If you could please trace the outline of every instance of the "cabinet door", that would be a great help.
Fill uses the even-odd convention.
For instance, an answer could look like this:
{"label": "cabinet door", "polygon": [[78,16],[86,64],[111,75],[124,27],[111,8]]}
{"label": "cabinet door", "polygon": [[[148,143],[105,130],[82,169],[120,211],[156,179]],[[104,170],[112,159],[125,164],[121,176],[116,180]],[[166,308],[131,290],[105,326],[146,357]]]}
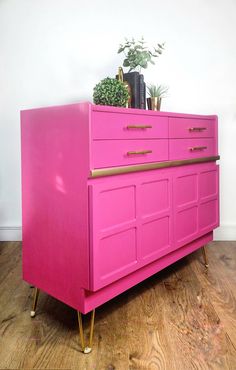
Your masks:
{"label": "cabinet door", "polygon": [[107,178],[99,182],[93,181],[89,187],[90,211],[90,251],[91,289],[96,290],[115,281],[170,252],[173,248],[172,237],[171,196],[172,183],[167,171],[158,171],[147,172],[138,174],[123,176],[115,176],[111,178]]}
{"label": "cabinet door", "polygon": [[176,169],[173,181],[173,200],[174,222],[174,227],[175,243],[176,247],[182,246],[201,236],[217,227],[219,223],[219,215],[218,204],[219,200],[218,193],[218,166],[212,163],[207,164],[187,166]]}

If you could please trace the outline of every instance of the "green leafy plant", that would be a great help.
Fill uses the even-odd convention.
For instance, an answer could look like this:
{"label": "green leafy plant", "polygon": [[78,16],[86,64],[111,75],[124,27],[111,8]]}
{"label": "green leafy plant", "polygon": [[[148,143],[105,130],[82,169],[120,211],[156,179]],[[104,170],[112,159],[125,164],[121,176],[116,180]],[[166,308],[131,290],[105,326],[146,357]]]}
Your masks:
{"label": "green leafy plant", "polygon": [[147,91],[150,97],[153,97],[164,98],[168,95],[166,95],[169,89],[169,87],[164,85],[156,85],[152,84],[147,86]]}
{"label": "green leafy plant", "polygon": [[153,59],[159,57],[162,53],[164,49],[164,43],[160,44],[157,44],[157,47],[153,47],[153,50],[150,49],[145,45],[146,43],[143,38],[137,42],[133,37],[132,40],[125,39],[126,42],[124,44],[120,44],[118,51],[118,53],[124,53],[125,57],[123,64],[124,67],[129,67],[129,72],[136,70],[140,72],[142,68],[146,69],[149,63],[155,64]]}
{"label": "green leafy plant", "polygon": [[116,106],[125,107],[127,103],[129,96],[128,91],[123,82],[120,81],[114,78],[111,78],[107,77],[99,82],[94,88],[93,96],[93,100],[95,104],[100,105],[105,105]]}

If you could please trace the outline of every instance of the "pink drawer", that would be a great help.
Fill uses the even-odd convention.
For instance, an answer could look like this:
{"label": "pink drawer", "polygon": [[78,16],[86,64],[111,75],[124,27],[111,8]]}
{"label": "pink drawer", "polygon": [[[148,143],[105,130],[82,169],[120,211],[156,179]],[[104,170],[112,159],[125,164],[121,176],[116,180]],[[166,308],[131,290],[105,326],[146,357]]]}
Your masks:
{"label": "pink drawer", "polygon": [[135,139],[158,138],[168,138],[168,117],[162,117],[140,114],[127,114],[107,112],[92,112],[92,119],[91,123],[92,137],[94,139]]}
{"label": "pink drawer", "polygon": [[143,163],[163,161],[168,160],[168,140],[164,139],[159,140],[157,139],[155,140],[94,140],[92,143],[92,149],[91,162],[92,168],[99,168],[108,167],[123,166]]}
{"label": "pink drawer", "polygon": [[215,137],[216,123],[212,118],[212,120],[189,118],[170,118],[169,121],[169,137],[172,138],[187,138],[208,137]]}
{"label": "pink drawer", "polygon": [[207,157],[217,155],[216,150],[216,144],[215,139],[205,138],[198,139],[170,139],[169,146],[169,160],[188,159],[194,158]]}

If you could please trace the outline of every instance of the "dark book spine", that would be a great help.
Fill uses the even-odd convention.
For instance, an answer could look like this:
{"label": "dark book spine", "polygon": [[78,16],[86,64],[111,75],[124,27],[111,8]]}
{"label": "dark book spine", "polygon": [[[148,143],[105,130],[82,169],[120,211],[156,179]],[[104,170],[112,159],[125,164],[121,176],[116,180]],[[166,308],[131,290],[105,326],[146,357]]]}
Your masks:
{"label": "dark book spine", "polygon": [[140,82],[139,73],[137,72],[131,72],[129,73],[125,73],[124,76],[124,81],[126,81],[129,83],[131,90],[131,107],[134,108],[140,108]]}
{"label": "dark book spine", "polygon": [[140,75],[140,108],[142,109],[146,109],[146,85],[144,81],[144,76],[142,75]]}

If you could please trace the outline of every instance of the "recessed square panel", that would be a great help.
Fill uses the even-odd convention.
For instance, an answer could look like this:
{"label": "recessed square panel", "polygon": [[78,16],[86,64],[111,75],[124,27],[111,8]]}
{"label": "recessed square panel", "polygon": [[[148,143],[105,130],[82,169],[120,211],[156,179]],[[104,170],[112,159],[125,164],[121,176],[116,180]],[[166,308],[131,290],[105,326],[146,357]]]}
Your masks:
{"label": "recessed square panel", "polygon": [[202,198],[210,196],[215,195],[217,191],[217,174],[216,170],[211,171],[200,173],[199,181],[200,193],[200,198]]}
{"label": "recessed square panel", "polygon": [[141,205],[140,205],[142,216],[149,215],[164,211],[168,209],[169,207],[169,180],[167,179],[162,179],[162,180],[143,183],[141,186]]}
{"label": "recessed square panel", "polygon": [[218,200],[217,199],[201,204],[199,207],[199,228],[202,229],[213,226],[217,223],[218,223],[217,216],[218,218],[217,206]]}
{"label": "recessed square panel", "polygon": [[183,205],[185,205],[192,202],[197,201],[197,175],[195,174],[189,174],[191,175],[182,176],[177,178],[176,183],[176,201],[178,206]]}
{"label": "recessed square panel", "polygon": [[176,214],[176,231],[177,241],[180,242],[185,240],[183,239],[189,238],[197,232],[197,206],[196,206],[184,210]]}
{"label": "recessed square panel", "polygon": [[112,275],[116,275],[118,273],[122,270],[124,270],[129,266],[136,263],[136,259],[137,254],[136,247],[136,228],[132,228],[127,230],[126,230],[101,239],[99,243],[99,255],[97,260],[97,264],[100,278],[103,279],[107,278]]}
{"label": "recessed square panel", "polygon": [[118,188],[113,188],[102,191],[99,195],[99,221],[100,229],[104,229],[109,227],[133,220],[135,217],[135,186],[125,186]]}
{"label": "recessed square panel", "polygon": [[169,217],[165,217],[146,223],[141,226],[140,237],[140,245],[142,258],[147,258],[155,254],[168,247],[170,242],[169,239]]}

